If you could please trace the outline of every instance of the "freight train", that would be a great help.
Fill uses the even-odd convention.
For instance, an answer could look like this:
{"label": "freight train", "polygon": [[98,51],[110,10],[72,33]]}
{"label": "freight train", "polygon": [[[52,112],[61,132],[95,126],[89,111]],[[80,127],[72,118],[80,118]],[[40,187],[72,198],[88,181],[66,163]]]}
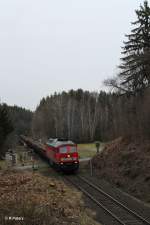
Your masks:
{"label": "freight train", "polygon": [[77,149],[77,144],[69,140],[62,138],[49,139],[45,144],[41,144],[41,143],[30,138],[22,135],[20,137],[21,141],[25,143],[37,153],[48,161],[50,165],[58,170],[66,172],[77,172],[79,168],[79,157]]}

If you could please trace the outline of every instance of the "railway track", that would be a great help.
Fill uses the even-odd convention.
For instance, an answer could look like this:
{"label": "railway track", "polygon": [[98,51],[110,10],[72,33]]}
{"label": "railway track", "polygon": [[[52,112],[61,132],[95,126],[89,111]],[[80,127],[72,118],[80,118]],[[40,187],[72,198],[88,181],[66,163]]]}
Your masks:
{"label": "railway track", "polygon": [[79,176],[67,176],[66,179],[68,181],[75,186],[80,190],[87,196],[101,209],[108,215],[108,223],[105,222],[105,224],[118,225],[150,225],[150,221],[149,221],[145,218],[144,218],[136,212],[134,210],[130,209],[122,203],[110,195],[106,193],[103,189],[96,185],[91,182],[86,178],[78,175]]}

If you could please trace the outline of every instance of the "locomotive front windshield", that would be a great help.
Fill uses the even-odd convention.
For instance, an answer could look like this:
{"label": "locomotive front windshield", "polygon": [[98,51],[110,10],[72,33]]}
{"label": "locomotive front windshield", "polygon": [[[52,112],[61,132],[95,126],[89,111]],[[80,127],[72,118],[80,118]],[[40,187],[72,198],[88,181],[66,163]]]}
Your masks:
{"label": "locomotive front windshield", "polygon": [[67,153],[67,147],[65,145],[64,147],[60,147],[59,150],[60,153]]}
{"label": "locomotive front windshield", "polygon": [[77,150],[76,146],[62,146],[64,147],[60,147],[59,150],[60,153],[72,153],[77,152]]}
{"label": "locomotive front windshield", "polygon": [[69,152],[72,153],[77,152],[77,148],[74,146],[70,146]]}

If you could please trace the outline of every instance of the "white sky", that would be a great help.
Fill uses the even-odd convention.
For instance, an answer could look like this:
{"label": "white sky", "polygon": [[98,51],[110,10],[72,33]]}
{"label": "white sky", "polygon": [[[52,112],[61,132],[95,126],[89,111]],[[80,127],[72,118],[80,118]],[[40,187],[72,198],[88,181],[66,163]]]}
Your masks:
{"label": "white sky", "polygon": [[11,105],[15,104],[26,108],[35,109],[41,98],[46,96],[56,91],[82,88],[93,91],[103,88],[102,83],[105,78],[115,75],[117,65],[119,64],[120,53],[123,40],[125,40],[124,35],[130,33],[131,28],[130,23],[135,20],[135,15],[134,10],[138,8],[142,0],[111,0],[109,1],[99,0],[9,0],[1,0],[0,3],[0,97],[1,101]]}

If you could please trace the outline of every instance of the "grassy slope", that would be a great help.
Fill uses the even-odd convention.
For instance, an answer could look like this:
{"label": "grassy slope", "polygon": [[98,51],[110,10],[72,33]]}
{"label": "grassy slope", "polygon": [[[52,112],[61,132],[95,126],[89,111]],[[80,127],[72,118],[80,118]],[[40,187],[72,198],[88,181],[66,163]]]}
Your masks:
{"label": "grassy slope", "polygon": [[139,140],[130,140],[121,137],[107,144],[101,154],[99,154],[93,158],[93,162],[94,166],[97,170],[99,177],[107,179],[110,182],[123,189],[136,197],[141,199],[147,202],[150,202],[150,175],[149,171],[150,165],[150,141],[144,141],[140,142]]}
{"label": "grassy slope", "polygon": [[[84,158],[88,157],[92,157],[96,154],[96,150],[95,143],[87,143],[85,144],[78,144],[78,149],[79,155],[81,159]],[[102,144],[101,142],[100,152],[104,146],[103,142]]]}

